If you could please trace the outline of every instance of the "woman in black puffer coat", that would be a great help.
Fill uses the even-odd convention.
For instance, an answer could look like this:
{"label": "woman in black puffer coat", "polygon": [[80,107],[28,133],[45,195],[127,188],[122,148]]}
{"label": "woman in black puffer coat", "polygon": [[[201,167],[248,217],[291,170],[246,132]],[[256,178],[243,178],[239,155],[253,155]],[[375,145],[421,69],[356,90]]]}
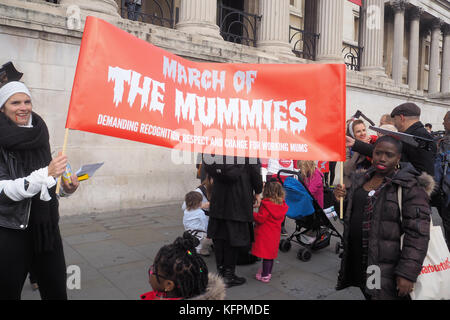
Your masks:
{"label": "woman in black puffer coat", "polygon": [[[428,247],[430,224],[431,209],[429,205],[429,197],[434,187],[434,179],[426,173],[418,173],[410,163],[400,163],[401,151],[401,143],[392,137],[386,136],[377,140],[373,154],[373,165],[367,171],[353,176],[352,185],[347,194],[344,186],[338,186],[335,191],[336,200],[346,195],[345,202],[346,206],[344,220],[344,250],[336,289],[340,290],[350,286],[360,287],[366,299],[407,299],[420,272]],[[397,192],[400,185],[402,189],[402,219],[401,219]],[[404,235],[402,249],[400,241],[402,235]]]}

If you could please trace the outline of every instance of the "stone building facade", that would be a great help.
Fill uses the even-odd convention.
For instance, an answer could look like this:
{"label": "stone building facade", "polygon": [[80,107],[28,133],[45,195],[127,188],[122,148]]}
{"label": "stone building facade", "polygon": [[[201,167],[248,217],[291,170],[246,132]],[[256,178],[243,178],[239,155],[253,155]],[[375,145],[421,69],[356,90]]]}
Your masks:
{"label": "stone building facade", "polygon": [[[125,0],[65,0],[51,1],[29,0],[0,0],[0,65],[11,60],[24,75],[23,80],[31,88],[34,100],[34,109],[46,119],[50,132],[53,151],[62,148],[65,123],[85,18],[89,15],[95,15],[144,40],[187,59],[199,61],[237,63],[347,63],[347,118],[359,110],[377,123],[380,116],[404,101],[413,101],[422,108],[422,121],[433,123],[433,129],[442,130],[442,120],[450,105],[450,3],[445,0],[362,0],[362,7],[346,0],[143,0],[139,12],[130,12]],[[61,202],[62,214],[72,214],[139,208],[182,200],[185,193],[196,186],[194,161],[196,155],[191,156],[191,164],[178,164],[172,151],[163,148],[82,132],[70,131],[67,152],[73,168],[77,169],[81,164],[105,161],[104,165],[92,179],[83,183],[78,193]]]}

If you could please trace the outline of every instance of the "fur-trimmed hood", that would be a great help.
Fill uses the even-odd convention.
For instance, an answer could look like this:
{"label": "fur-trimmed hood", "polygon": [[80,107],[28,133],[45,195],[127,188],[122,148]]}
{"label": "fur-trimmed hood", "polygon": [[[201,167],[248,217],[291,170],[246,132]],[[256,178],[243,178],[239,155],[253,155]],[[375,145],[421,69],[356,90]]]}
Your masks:
{"label": "fur-trimmed hood", "polygon": [[206,292],[202,294],[192,298],[189,300],[224,300],[226,294],[225,285],[221,277],[218,275],[214,273],[209,272],[208,275],[208,285],[206,289]]}
{"label": "fur-trimmed hood", "polygon": [[421,172],[423,173],[417,178],[419,185],[423,187],[429,196],[432,194],[436,187],[436,185],[435,181],[432,176],[425,172]]}
{"label": "fur-trimmed hood", "polygon": [[401,169],[393,178],[392,182],[400,185],[405,187],[409,187],[416,183],[424,189],[429,196],[432,194],[436,185],[433,177],[425,172],[420,173],[409,163],[404,162],[400,164]]}

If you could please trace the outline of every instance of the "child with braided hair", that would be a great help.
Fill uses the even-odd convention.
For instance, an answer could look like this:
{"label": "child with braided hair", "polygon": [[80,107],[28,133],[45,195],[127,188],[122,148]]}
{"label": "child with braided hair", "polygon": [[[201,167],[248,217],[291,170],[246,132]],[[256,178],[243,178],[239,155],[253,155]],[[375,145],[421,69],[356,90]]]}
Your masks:
{"label": "child with braided hair", "polygon": [[202,257],[197,253],[195,248],[199,245],[199,240],[188,232],[184,232],[183,236],[176,239],[172,244],[163,246],[158,252],[152,265],[149,270],[149,282],[152,287],[153,291],[141,295],[141,300],[179,300],[183,299],[206,300],[223,300],[225,297],[225,286],[222,279],[217,275],[208,272],[208,268]]}

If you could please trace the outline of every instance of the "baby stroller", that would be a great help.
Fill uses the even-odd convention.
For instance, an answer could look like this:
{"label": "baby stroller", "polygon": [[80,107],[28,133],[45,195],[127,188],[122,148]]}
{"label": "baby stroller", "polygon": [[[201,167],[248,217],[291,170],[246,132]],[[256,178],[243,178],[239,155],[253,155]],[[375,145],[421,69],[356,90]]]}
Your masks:
{"label": "baby stroller", "polygon": [[[286,203],[290,207],[286,215],[290,218],[295,220],[296,224],[296,230],[287,238],[280,241],[279,249],[283,252],[289,251],[291,247],[291,240],[296,242],[301,246],[296,257],[302,261],[309,261],[312,256],[312,252],[322,249],[330,245],[331,236],[340,237],[340,241],[336,245],[335,251],[337,255],[342,247],[343,238],[333,225],[317,201],[311,194],[302,181],[300,173],[295,171],[285,170],[283,169],[278,172],[277,178],[284,187],[286,194]],[[283,183],[280,177],[280,173],[284,173],[296,176],[298,178],[290,177],[286,178]]]}

